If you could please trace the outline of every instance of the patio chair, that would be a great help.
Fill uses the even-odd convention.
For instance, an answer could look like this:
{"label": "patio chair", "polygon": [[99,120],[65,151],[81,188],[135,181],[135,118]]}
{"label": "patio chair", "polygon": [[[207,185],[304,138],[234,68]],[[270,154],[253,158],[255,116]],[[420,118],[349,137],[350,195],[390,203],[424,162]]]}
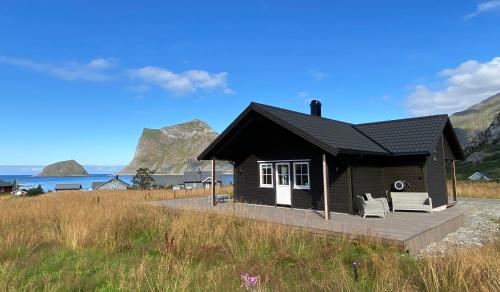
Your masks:
{"label": "patio chair", "polygon": [[385,209],[383,203],[380,201],[372,200],[374,201],[369,201],[360,196],[356,196],[355,201],[360,215],[364,218],[366,218],[366,216],[375,216],[383,218],[385,218]]}
{"label": "patio chair", "polygon": [[372,193],[365,193],[365,198],[366,196],[367,201],[379,201],[383,203],[385,213],[389,213],[390,211],[389,205],[387,199],[385,198],[373,198],[371,194]]}

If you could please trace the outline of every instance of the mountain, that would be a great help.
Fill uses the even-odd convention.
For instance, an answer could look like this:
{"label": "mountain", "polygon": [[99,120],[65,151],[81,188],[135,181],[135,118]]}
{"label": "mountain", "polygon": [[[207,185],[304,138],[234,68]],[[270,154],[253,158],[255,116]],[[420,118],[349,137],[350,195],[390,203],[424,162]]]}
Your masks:
{"label": "mountain", "polygon": [[500,179],[500,112],[499,112],[486,130],[479,133],[471,142],[467,148],[465,148],[466,158],[464,161],[457,164],[457,176],[462,179],[466,178],[477,171],[485,172],[486,173],[493,178]]}
{"label": "mountain", "polygon": [[[160,129],[151,129],[145,128],[142,133],[133,159],[125,168],[120,171],[120,174],[135,174],[138,168],[148,168],[158,174],[180,174],[187,170],[210,169],[210,162],[206,161],[198,162],[196,157],[219,135],[205,122],[196,119],[188,122],[171,126],[164,127]],[[227,162],[216,167],[220,170],[230,169],[230,166]]]}
{"label": "mountain", "polygon": [[500,178],[500,93],[486,99],[480,103],[476,104],[465,110],[449,116],[464,150],[466,156],[465,160],[457,163],[457,177],[460,179],[466,179],[472,174],[478,171],[487,173],[494,178]]}
{"label": "mountain", "polygon": [[477,104],[474,105],[463,111],[455,113],[449,117],[455,129],[462,146],[465,148],[471,143],[478,134],[485,131],[490,125],[500,110],[500,93],[498,93]]}
{"label": "mountain", "polygon": [[42,172],[37,175],[41,176],[83,176],[88,174],[84,167],[78,163],[74,160],[63,161],[54,163],[47,166],[43,168]]}

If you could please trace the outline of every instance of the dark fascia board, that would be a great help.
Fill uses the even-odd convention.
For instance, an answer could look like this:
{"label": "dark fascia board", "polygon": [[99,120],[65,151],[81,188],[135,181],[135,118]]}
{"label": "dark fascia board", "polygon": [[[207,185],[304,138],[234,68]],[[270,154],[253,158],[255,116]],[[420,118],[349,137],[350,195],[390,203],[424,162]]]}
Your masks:
{"label": "dark fascia board", "polygon": [[[391,153],[387,152],[387,153],[378,152],[370,151],[361,151],[357,150],[345,149],[342,148],[338,150],[339,155],[340,154],[344,154],[359,155],[367,155],[386,156],[391,156]],[[384,149],[385,151],[385,148],[381,148]]]}
{"label": "dark fascia board", "polygon": [[465,157],[465,155],[460,142],[452,124],[448,116],[446,125],[450,125],[449,126],[451,130],[454,141],[458,148],[459,152],[458,154],[459,154],[457,158],[462,161]]}
{"label": "dark fascia board", "polygon": [[449,124],[452,133],[452,137],[454,140],[454,142],[459,149],[458,157],[456,157],[460,160],[464,160],[464,153],[460,143],[452,125],[448,115],[442,115],[443,117],[443,122],[439,130],[439,135],[436,135],[436,136],[433,142],[433,148],[429,150],[431,154],[432,153],[436,147],[439,140],[443,135],[445,129]]}
{"label": "dark fascia board", "polygon": [[197,159],[198,161],[203,160],[208,160],[210,159],[209,155],[210,153],[213,149],[221,140],[227,136],[229,132],[235,128],[237,124],[239,124],[242,119],[252,110],[252,104],[251,104],[241,113],[240,114],[220,135],[217,136],[217,137],[203,152],[198,155]]}
{"label": "dark fascia board", "polygon": [[324,143],[291,125],[278,118],[259,106],[257,103],[252,102],[210,145],[196,158],[199,160],[207,160],[211,159],[210,153],[216,145],[220,142],[239,124],[241,120],[245,117],[252,111],[254,111],[274,122],[295,134],[299,136],[321,148],[331,154],[337,155],[338,149],[329,146]]}

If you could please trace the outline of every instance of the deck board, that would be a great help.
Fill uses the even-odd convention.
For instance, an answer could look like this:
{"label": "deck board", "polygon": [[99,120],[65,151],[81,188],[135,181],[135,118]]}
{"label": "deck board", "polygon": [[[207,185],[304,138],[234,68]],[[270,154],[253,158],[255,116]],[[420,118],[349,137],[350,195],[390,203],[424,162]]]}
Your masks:
{"label": "deck board", "polygon": [[234,214],[240,217],[288,225],[293,227],[334,234],[343,234],[356,237],[364,237],[377,238],[398,245],[413,254],[424,248],[431,243],[440,240],[463,225],[465,214],[472,208],[458,204],[445,210],[431,213],[415,212],[399,212],[387,214],[385,219],[379,218],[363,218],[359,216],[332,213],[329,221],[324,220],[324,212],[320,211],[287,208],[235,203],[221,203],[214,207],[210,206],[208,198],[186,198],[153,202],[154,205],[178,209],[192,209],[200,211],[213,212],[223,214]]}

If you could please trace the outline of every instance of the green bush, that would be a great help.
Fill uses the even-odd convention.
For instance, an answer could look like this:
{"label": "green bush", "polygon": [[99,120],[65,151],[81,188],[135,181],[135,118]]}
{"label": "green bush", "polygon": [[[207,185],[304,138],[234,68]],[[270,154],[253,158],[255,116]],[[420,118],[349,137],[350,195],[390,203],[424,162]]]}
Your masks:
{"label": "green bush", "polygon": [[36,196],[42,194],[44,194],[45,193],[42,187],[40,186],[42,185],[38,185],[36,188],[32,188],[27,191],[26,196]]}

